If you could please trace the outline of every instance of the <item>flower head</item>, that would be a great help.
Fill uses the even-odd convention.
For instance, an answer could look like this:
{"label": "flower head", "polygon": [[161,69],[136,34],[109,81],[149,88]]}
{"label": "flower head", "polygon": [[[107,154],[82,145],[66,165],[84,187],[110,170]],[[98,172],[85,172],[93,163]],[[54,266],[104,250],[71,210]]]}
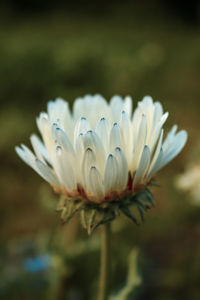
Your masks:
{"label": "flower head", "polygon": [[37,119],[37,123],[43,142],[35,135],[30,136],[34,153],[24,145],[16,148],[18,155],[40,175],[53,186],[55,191],[72,199],[80,199],[87,203],[101,204],[133,195],[137,191],[143,189],[151,180],[154,175],[180,152],[186,143],[187,137],[186,131],[182,130],[177,133],[177,125],[173,126],[163,143],[164,132],[162,128],[168,116],[168,112],[163,113],[162,105],[158,102],[154,102],[150,96],[144,97],[132,114],[132,99],[128,96],[123,99],[119,96],[113,96],[109,104],[101,95],[86,95],[85,97],[76,99],[71,113],[67,102],[60,98],[49,102],[47,106],[47,113],[42,112]]}

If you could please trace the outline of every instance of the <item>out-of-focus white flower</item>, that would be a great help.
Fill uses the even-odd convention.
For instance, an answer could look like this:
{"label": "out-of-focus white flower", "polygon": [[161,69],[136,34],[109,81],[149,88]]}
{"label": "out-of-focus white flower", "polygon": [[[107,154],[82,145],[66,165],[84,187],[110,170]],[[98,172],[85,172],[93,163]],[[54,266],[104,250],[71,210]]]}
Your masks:
{"label": "out-of-focus white flower", "polygon": [[177,188],[181,189],[179,190],[187,191],[190,193],[192,198],[195,202],[200,204],[200,165],[198,162],[197,164],[188,166],[188,167],[184,173],[178,176],[175,183],[176,183]]}
{"label": "out-of-focus white flower", "polygon": [[86,95],[85,97],[76,99],[73,106],[73,112],[71,113],[67,102],[60,98],[49,102],[47,106],[47,113],[42,112],[37,119],[37,125],[42,136],[43,142],[35,135],[30,136],[34,153],[25,146],[16,147],[16,151],[20,157],[47,181],[51,184],[57,192],[73,199],[82,199],[89,202],[102,203],[127,196],[132,194],[140,188],[146,186],[151,180],[152,176],[176,156],[183,148],[187,139],[187,132],[182,130],[177,133],[177,125],[173,126],[163,143],[163,125],[168,117],[168,113],[163,113],[162,105],[158,102],[154,102],[150,96],[143,97],[132,115],[132,99],[128,96],[123,99],[119,96],[112,97],[109,105],[101,95]]}

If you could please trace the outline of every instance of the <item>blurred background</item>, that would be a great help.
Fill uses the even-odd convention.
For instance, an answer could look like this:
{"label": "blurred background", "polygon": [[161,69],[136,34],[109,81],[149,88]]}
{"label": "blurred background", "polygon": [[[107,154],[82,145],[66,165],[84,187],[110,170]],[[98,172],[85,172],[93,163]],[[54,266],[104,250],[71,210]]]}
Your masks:
{"label": "blurred background", "polygon": [[200,203],[194,203],[189,194],[178,191],[175,185],[177,175],[184,171],[188,163],[200,160],[199,119],[200,109],[200,5],[199,0],[183,1],[146,0],[140,1],[105,1],[77,0],[73,2],[46,0],[7,0],[0,3],[0,98],[1,102],[0,119],[1,132],[0,145],[1,170],[0,177],[1,190],[0,211],[0,299],[52,299],[83,300],[96,299],[99,268],[99,234],[98,230],[89,238],[79,223],[79,219],[75,218],[67,225],[61,225],[59,215],[55,213],[58,198],[43,180],[19,159],[14,151],[14,146],[23,143],[30,145],[29,139],[30,133],[37,132],[35,119],[39,112],[46,110],[46,102],[59,96],[64,98],[72,105],[74,99],[87,93],[100,93],[108,99],[114,94],[131,95],[135,104],[147,94],[162,102],[165,110],[170,112],[169,119],[165,127],[167,131],[175,123],[189,132],[189,139],[184,151],[168,166],[160,172],[157,178],[160,188],[154,188],[156,207],[147,213],[145,223],[138,227],[122,216],[113,222],[112,253],[112,291],[117,292],[126,283],[127,265],[127,257],[133,247],[139,248],[138,269],[143,282],[128,299],[169,300],[200,300]]}

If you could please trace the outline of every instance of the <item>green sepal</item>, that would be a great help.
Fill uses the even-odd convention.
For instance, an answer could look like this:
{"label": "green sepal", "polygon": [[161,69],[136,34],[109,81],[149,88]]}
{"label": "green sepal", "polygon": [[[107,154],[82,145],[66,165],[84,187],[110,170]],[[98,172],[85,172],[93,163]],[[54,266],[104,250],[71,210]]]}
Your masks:
{"label": "green sepal", "polygon": [[94,226],[95,220],[97,213],[98,212],[94,209],[92,209],[89,216],[87,220],[87,231],[89,235],[92,233]]}
{"label": "green sepal", "polygon": [[137,225],[139,225],[138,221],[137,220],[131,211],[128,207],[129,206],[123,206],[119,208],[121,209],[120,210],[129,218]]}
{"label": "green sepal", "polygon": [[148,186],[159,187],[161,186],[155,182],[150,182],[148,185]]}
{"label": "green sepal", "polygon": [[135,200],[135,204],[136,206],[140,206],[144,211],[148,211],[146,210],[150,209],[150,206],[145,203],[144,204],[144,200],[142,201],[143,200],[138,198],[136,199]]}
{"label": "green sepal", "polygon": [[83,205],[83,203],[82,202],[77,200],[77,201],[70,200],[66,198],[64,202],[62,198],[61,201],[58,206],[57,211],[61,211],[61,219],[63,223],[65,223],[69,221],[76,213],[82,209]]}
{"label": "green sepal", "polygon": [[83,208],[80,212],[80,216],[81,224],[85,230],[86,228],[87,230],[87,223],[86,212]]}
{"label": "green sepal", "polygon": [[87,229],[89,235],[97,228],[101,225],[113,220],[122,213],[130,219],[137,225],[139,225],[139,223],[133,212],[131,211],[131,207],[136,207],[138,211],[140,218],[142,222],[144,221],[145,213],[150,208],[155,205],[153,195],[147,187],[146,189],[129,196],[119,199],[102,203],[97,203],[87,202],[81,199],[77,200],[63,198],[62,196],[57,208],[57,211],[61,211],[61,218],[64,223],[68,222],[76,213],[80,213],[80,217],[81,223],[84,229]]}
{"label": "green sepal", "polygon": [[95,225],[93,229],[93,231],[99,227],[99,226],[112,221],[116,218],[114,217],[116,217],[114,212],[113,211],[110,215],[106,215],[106,214],[101,217],[100,219]]}
{"label": "green sepal", "polygon": [[141,218],[141,221],[144,222],[144,211],[141,207],[141,206],[138,205],[137,208]]}
{"label": "green sepal", "polygon": [[154,200],[153,195],[150,191],[149,189],[144,190],[146,191],[145,196],[145,200],[151,204],[153,206],[155,206],[155,204]]}

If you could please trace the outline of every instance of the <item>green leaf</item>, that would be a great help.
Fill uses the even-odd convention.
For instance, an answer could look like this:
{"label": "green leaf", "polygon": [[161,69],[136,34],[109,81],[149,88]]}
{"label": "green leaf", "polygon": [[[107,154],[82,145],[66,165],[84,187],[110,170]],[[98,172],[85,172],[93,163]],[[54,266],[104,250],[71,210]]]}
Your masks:
{"label": "green leaf", "polygon": [[101,225],[102,225],[115,219],[115,214],[112,210],[112,212],[110,212],[110,215],[106,214],[104,214],[100,220],[94,225],[93,231],[98,227]]}
{"label": "green leaf", "polygon": [[151,182],[147,185],[149,186],[160,187],[160,185],[155,182]]}
{"label": "green leaf", "polygon": [[139,225],[138,221],[137,220],[133,214],[127,206],[121,206],[120,208],[123,213],[128,217],[137,225]]}
{"label": "green leaf", "polygon": [[145,192],[145,200],[151,204],[153,206],[155,206],[155,204],[154,200],[153,195],[150,191],[151,190],[146,189]]}
{"label": "green leaf", "polygon": [[62,196],[61,196],[58,203],[56,210],[57,211],[62,211],[65,206],[66,201],[66,197]]}
{"label": "green leaf", "polygon": [[139,212],[142,222],[144,222],[144,212],[142,207],[138,205],[137,208]]}
{"label": "green leaf", "polygon": [[96,218],[97,212],[95,209],[93,209],[90,214],[87,220],[87,229],[89,236],[93,230],[94,226],[95,218]]}
{"label": "green leaf", "polygon": [[87,229],[87,223],[86,212],[83,208],[80,213],[80,217],[81,223],[84,229]]}

